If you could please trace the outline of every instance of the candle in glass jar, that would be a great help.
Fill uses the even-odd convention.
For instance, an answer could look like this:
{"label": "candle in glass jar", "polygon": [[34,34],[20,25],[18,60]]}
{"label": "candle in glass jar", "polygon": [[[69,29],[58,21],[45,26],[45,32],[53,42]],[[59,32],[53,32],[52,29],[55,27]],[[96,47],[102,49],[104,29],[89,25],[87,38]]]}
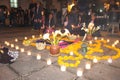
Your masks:
{"label": "candle in glass jar", "polygon": [[31,55],[31,52],[29,51],[28,50],[27,55]]}
{"label": "candle in glass jar", "polygon": [[99,62],[98,61],[97,58],[94,58],[93,61],[95,63]]}
{"label": "candle in glass jar", "polygon": [[91,69],[91,63],[86,63],[85,68],[87,69]]}
{"label": "candle in glass jar", "polygon": [[61,67],[61,71],[66,71],[66,66],[62,65]]}
{"label": "candle in glass jar", "polygon": [[112,44],[112,47],[115,47],[115,44]]}
{"label": "candle in glass jar", "polygon": [[39,54],[37,54],[37,58],[36,56],[37,60],[39,60],[41,59],[41,55]]}
{"label": "candle in glass jar", "polygon": [[71,57],[73,54],[72,50],[70,53]]}
{"label": "candle in glass jar", "polygon": [[32,35],[32,38],[35,38],[35,35]]}
{"label": "candle in glass jar", "polygon": [[24,37],[25,40],[27,40],[27,37]]}
{"label": "candle in glass jar", "polygon": [[110,42],[109,38],[108,40],[107,38],[107,42]]}
{"label": "candle in glass jar", "polygon": [[77,71],[77,76],[81,77],[83,75],[83,71],[80,67]]}
{"label": "candle in glass jar", "polygon": [[8,41],[6,45],[9,46],[10,44]]}
{"label": "candle in glass jar", "polygon": [[23,52],[24,52],[24,48],[21,48],[20,51]]}
{"label": "candle in glass jar", "polygon": [[42,38],[42,35],[40,33],[40,38]]}
{"label": "candle in glass jar", "polygon": [[9,42],[5,41],[4,40],[4,44],[7,44]]}
{"label": "candle in glass jar", "polygon": [[92,44],[92,41],[89,41],[89,44]]}
{"label": "candle in glass jar", "polygon": [[47,65],[51,65],[52,63],[51,59],[49,57],[47,60]]}
{"label": "candle in glass jar", "polygon": [[18,39],[16,37],[15,42],[18,42]]}
{"label": "candle in glass jar", "polygon": [[104,38],[101,38],[101,40],[104,40]]}
{"label": "candle in glass jar", "polygon": [[119,40],[116,40],[116,43],[119,43]]}
{"label": "candle in glass jar", "polygon": [[19,46],[14,47],[16,48],[17,51],[19,48]]}
{"label": "candle in glass jar", "polygon": [[93,39],[97,40],[99,38],[96,37]]}
{"label": "candle in glass jar", "polygon": [[11,44],[11,48],[15,47],[14,46],[14,44]]}
{"label": "candle in glass jar", "polygon": [[112,58],[109,58],[108,61],[108,63],[112,63]]}

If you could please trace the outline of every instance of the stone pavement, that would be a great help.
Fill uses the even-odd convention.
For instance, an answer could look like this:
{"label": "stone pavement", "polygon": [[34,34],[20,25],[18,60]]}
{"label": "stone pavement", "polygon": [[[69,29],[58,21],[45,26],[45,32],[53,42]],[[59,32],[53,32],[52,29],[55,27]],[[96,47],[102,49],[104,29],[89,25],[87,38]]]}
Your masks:
{"label": "stone pavement", "polygon": [[[19,53],[19,57],[14,63],[10,64],[0,64],[0,80],[120,80],[120,59],[114,60],[113,59],[113,63],[110,64],[106,61],[101,61],[95,64],[92,64],[92,66],[90,70],[88,70],[84,69],[85,65],[85,62],[88,60],[84,59],[82,60],[80,66],[79,64],[79,68],[83,68],[84,72],[82,77],[78,77],[76,76],[77,68],[66,68],[68,69],[64,72],[63,73],[60,69],[60,67],[57,62],[57,57],[53,57],[49,55],[49,51],[47,50],[42,50],[40,51],[36,49],[37,48],[31,46],[27,47],[22,44],[22,42],[25,36],[29,38],[33,35],[39,36],[39,32],[34,30],[33,31],[31,27],[10,27],[2,28],[4,27],[0,28],[0,44],[1,44],[5,46],[4,41],[7,41],[14,44],[19,46],[20,48],[24,48],[25,50],[25,52],[21,52]],[[120,40],[120,33],[117,33],[113,35],[109,34],[107,33],[109,32],[102,31],[102,37],[105,37],[103,38],[108,39],[108,37],[111,41],[111,43],[115,40]],[[52,63],[51,65],[47,65],[46,60],[51,57]],[[42,58],[41,60],[37,60],[36,57],[37,54],[41,54]],[[31,51],[32,53],[32,54],[28,56],[27,53],[27,51]],[[11,50],[15,50],[15,49],[8,46],[7,47]],[[18,42],[14,42],[15,38],[19,39],[18,40]],[[116,46],[119,48],[120,48],[120,43]],[[109,53],[112,53],[112,51],[109,51]]]}

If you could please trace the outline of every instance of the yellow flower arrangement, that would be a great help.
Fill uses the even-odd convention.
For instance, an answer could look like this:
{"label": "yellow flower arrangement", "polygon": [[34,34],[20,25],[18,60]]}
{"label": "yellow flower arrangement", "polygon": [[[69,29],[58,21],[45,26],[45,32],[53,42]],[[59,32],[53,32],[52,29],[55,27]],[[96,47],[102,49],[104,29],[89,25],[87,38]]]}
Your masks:
{"label": "yellow flower arrangement", "polygon": [[[71,52],[69,51],[73,51],[73,54],[75,55],[71,56],[59,56],[58,59],[58,64],[61,65],[65,65],[67,67],[76,67],[80,64],[80,60],[84,58],[92,60],[95,58],[98,60],[108,60],[109,58],[116,59],[120,58],[120,49],[107,44],[107,41],[105,40],[97,40],[96,39],[95,44],[89,44],[89,48],[88,51],[85,56],[82,55],[78,52],[77,52],[80,47],[81,49],[80,44],[81,46],[82,42],[80,42],[72,44],[69,46],[63,49],[61,49],[61,53],[68,54]],[[103,53],[103,49],[101,49],[101,46],[103,42],[103,46],[112,50],[116,51],[117,52],[116,55],[110,56],[109,55],[105,56],[97,56],[91,55],[95,52]],[[67,60],[71,60],[76,62],[73,63],[68,63]]]}
{"label": "yellow flower arrangement", "polygon": [[[120,49],[114,46],[108,44],[107,40],[95,40],[93,44],[88,44],[88,50],[85,56],[83,56],[80,52],[79,54],[78,49],[80,49],[83,42],[81,41],[80,41],[76,43],[74,43],[64,48],[61,48],[60,51],[61,53],[65,55],[65,56],[62,55],[58,57],[58,63],[59,65],[63,65],[67,67],[78,67],[80,63],[80,61],[84,58],[92,60],[95,58],[98,60],[108,60],[109,58],[113,59],[117,59],[120,58]],[[115,51],[116,53],[115,55],[109,56],[111,55],[101,56],[96,56],[92,54],[96,52],[97,52],[101,54],[104,52],[104,51],[101,46],[102,46]],[[35,46],[35,43],[33,43],[33,40],[36,40],[34,39],[29,39],[30,43],[29,44],[33,46]],[[71,50],[73,53],[73,55],[70,55]],[[25,43],[24,41],[27,41],[25,40],[22,42]],[[49,50],[49,47],[48,48]],[[72,62],[69,62],[70,61]]]}

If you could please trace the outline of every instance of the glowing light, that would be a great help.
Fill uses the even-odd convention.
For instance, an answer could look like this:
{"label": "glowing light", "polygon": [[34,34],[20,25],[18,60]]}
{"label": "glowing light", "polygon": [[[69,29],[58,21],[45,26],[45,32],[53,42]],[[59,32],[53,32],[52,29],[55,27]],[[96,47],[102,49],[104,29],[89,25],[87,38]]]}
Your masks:
{"label": "glowing light", "polygon": [[112,63],[112,58],[109,58],[108,61],[108,63]]}
{"label": "glowing light", "polygon": [[49,57],[47,60],[47,65],[51,65],[52,63],[51,59]]}
{"label": "glowing light", "polygon": [[86,69],[91,69],[91,63],[89,63],[87,62],[85,66]]}
{"label": "glowing light", "polygon": [[61,67],[61,71],[66,71],[66,66],[62,65]]}
{"label": "glowing light", "polygon": [[27,40],[27,37],[24,37],[25,40]]}
{"label": "glowing light", "polygon": [[31,52],[29,51],[28,50],[27,55],[31,55]]}
{"label": "glowing light", "polygon": [[37,58],[36,56],[37,60],[39,60],[41,59],[41,55],[39,54],[37,54]]}
{"label": "glowing light", "polygon": [[74,53],[72,52],[70,52],[71,57]]}
{"label": "glowing light", "polygon": [[18,42],[18,39],[16,37],[15,42]]}
{"label": "glowing light", "polygon": [[81,77],[83,75],[83,71],[80,67],[77,71],[77,76]]}

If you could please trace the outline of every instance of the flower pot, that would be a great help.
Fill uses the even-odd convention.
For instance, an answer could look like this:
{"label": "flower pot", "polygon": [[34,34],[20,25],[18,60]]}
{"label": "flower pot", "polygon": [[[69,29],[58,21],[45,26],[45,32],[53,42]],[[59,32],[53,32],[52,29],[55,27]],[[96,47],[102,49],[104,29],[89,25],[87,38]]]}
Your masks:
{"label": "flower pot", "polygon": [[50,55],[54,56],[58,56],[60,51],[60,47],[57,45],[51,45],[50,48]]}
{"label": "flower pot", "polygon": [[87,33],[86,39],[88,40],[92,40],[92,35],[88,34]]}

